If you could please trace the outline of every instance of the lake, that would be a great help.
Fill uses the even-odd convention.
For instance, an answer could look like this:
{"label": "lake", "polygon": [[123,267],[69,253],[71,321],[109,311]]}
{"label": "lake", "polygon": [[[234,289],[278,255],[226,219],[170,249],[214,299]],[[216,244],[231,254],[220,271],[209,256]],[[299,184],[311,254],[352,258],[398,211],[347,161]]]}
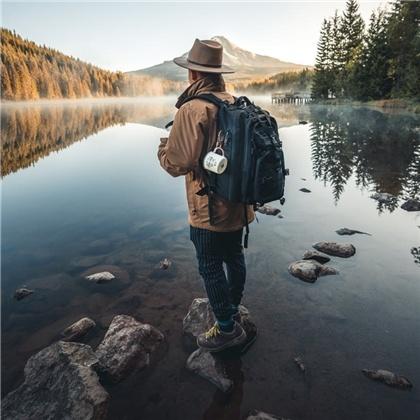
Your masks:
{"label": "lake", "polygon": [[[228,366],[235,385],[231,395],[224,395],[212,385],[184,368],[188,354],[182,344],[182,321],[193,298],[205,296],[189,234],[183,178],[172,178],[160,168],[156,155],[160,137],[167,132],[162,128],[175,115],[174,97],[127,100],[88,100],[4,105],[2,109],[2,395],[19,386],[27,358],[58,339],[63,329],[85,315],[95,320],[98,327],[83,341],[96,347],[114,315],[125,313],[159,328],[166,336],[169,348],[156,366],[109,389],[111,396],[109,419],[240,419],[254,408],[292,419],[419,419],[420,415],[420,212],[406,212],[399,207],[405,199],[420,195],[420,117],[401,113],[386,113],[362,107],[337,107],[271,105],[268,98],[256,97],[255,101],[276,116],[290,174],[287,180],[285,205],[281,207],[282,218],[258,214],[258,221],[251,224],[249,248],[246,252],[248,275],[244,301],[259,329],[259,337],[248,353]],[[349,259],[332,258],[330,265],[340,270],[340,275],[319,278],[313,285],[290,276],[286,267],[322,239],[353,243],[358,252]],[[408,377],[415,386],[411,391],[401,391],[370,380],[361,373],[362,368],[391,370]],[[115,265],[126,274],[123,281],[92,285],[81,276],[90,267]],[[22,301],[13,300],[14,289],[25,285],[36,292]],[[396,196],[389,204],[381,204],[370,197],[374,192],[385,192]],[[372,235],[338,236],[335,230],[346,226]],[[292,360],[300,355],[308,370],[304,376]],[[169,270],[161,271],[158,263],[167,256],[173,263]]]}

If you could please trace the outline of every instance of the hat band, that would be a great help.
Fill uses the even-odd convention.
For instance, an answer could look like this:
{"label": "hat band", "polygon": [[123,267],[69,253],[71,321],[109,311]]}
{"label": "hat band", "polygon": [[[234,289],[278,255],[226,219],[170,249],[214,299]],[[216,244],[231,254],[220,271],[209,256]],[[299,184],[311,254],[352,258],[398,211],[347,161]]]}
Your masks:
{"label": "hat band", "polygon": [[197,62],[194,61],[189,59],[188,57],[187,60],[187,61],[192,64],[200,65],[200,66],[216,68],[220,68],[222,67],[221,63],[220,65],[208,64],[204,64]]}

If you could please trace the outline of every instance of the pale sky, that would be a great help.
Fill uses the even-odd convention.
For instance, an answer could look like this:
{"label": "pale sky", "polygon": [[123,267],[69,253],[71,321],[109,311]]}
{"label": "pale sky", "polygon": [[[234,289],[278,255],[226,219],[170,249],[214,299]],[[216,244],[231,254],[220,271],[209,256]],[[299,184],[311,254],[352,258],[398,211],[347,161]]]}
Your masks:
{"label": "pale sky", "polygon": [[[98,1],[82,2],[58,1],[41,3],[32,1],[2,1],[2,26],[14,30],[25,38],[51,47],[106,69],[128,71],[148,67],[180,55],[190,49],[195,38],[206,39],[216,35],[223,35],[240,47],[254,52],[301,64],[314,64],[319,31],[323,18],[333,15],[335,9],[342,11],[345,5],[344,1],[214,2],[138,2]],[[359,1],[361,13],[367,23],[373,9],[386,5],[386,1]]]}

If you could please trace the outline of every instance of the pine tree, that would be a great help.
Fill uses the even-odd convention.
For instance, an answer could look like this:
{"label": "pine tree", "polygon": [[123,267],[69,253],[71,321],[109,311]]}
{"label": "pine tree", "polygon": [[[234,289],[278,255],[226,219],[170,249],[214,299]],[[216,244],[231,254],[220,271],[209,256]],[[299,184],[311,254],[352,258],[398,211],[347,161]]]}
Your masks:
{"label": "pine tree", "polygon": [[341,79],[340,83],[343,96],[352,98],[355,80],[354,72],[360,57],[363,48],[364,26],[364,22],[359,12],[359,6],[356,0],[347,0],[345,10],[342,17],[340,30],[342,39],[342,56],[343,68],[341,74]]}
{"label": "pine tree", "polygon": [[388,22],[388,39],[391,55],[389,62],[390,68],[389,72],[393,82],[392,96],[396,97],[413,96],[418,96],[420,92],[420,3],[416,1],[403,1],[399,0],[394,3]]}
{"label": "pine tree", "polygon": [[386,18],[384,10],[380,10],[371,14],[369,27],[359,62],[355,71],[356,86],[355,87],[355,97],[364,100],[388,98],[392,86],[392,82],[388,75],[390,52],[387,36]]}
{"label": "pine tree", "polygon": [[317,55],[315,65],[311,96],[315,99],[327,99],[329,96],[330,85],[329,74],[329,53],[328,49],[329,45],[331,28],[331,24],[328,20],[324,19],[320,32],[320,36],[317,48]]}

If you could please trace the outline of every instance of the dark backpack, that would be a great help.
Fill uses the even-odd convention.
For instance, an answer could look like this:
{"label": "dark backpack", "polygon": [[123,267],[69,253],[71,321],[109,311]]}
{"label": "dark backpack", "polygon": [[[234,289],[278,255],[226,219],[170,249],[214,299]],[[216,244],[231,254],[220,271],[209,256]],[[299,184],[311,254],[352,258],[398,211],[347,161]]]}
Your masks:
{"label": "dark backpack", "polygon": [[[218,106],[218,136],[216,145],[222,148],[228,161],[226,170],[221,174],[205,171],[207,180],[205,189],[199,192],[200,195],[208,194],[210,223],[212,223],[211,206],[211,198],[214,193],[230,202],[243,203],[246,222],[246,205],[254,205],[254,208],[278,199],[283,205],[284,199],[285,176],[289,174],[285,166],[282,144],[279,138],[277,122],[270,114],[244,96],[237,97],[232,105],[210,93],[188,97],[186,101],[194,99],[204,99]],[[246,224],[246,234],[243,246],[247,247],[248,225]]]}

